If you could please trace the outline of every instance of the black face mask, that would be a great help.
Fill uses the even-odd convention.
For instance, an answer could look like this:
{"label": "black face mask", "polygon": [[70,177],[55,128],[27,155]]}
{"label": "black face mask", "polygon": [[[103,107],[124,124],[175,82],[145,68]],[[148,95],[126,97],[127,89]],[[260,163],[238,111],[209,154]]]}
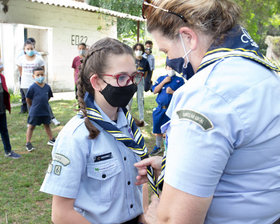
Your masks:
{"label": "black face mask", "polygon": [[114,107],[126,107],[129,102],[137,90],[137,85],[133,84],[123,87],[115,87],[109,84],[107,84],[107,86],[101,91],[100,92],[104,97],[109,104]]}
{"label": "black face mask", "polygon": [[187,79],[187,80],[191,78],[194,74],[194,72],[191,64],[189,62],[187,68],[183,68],[184,63],[184,59],[182,57],[173,59],[168,59],[168,56],[166,59],[166,65],[170,67],[174,70],[180,74],[183,73],[183,77]]}

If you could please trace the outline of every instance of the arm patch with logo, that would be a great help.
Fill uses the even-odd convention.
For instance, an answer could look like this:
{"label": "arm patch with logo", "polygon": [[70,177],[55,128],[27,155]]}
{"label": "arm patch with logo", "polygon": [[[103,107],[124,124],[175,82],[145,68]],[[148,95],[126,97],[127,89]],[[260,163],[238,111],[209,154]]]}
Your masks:
{"label": "arm patch with logo", "polygon": [[205,131],[206,131],[210,130],[214,128],[213,123],[204,115],[200,113],[196,112],[192,110],[185,109],[183,110],[178,110],[177,112],[179,119],[186,119],[191,121],[197,124]]}
{"label": "arm patch with logo", "polygon": [[60,163],[65,166],[69,165],[70,164],[70,160],[65,156],[61,154],[57,153],[55,153],[53,157],[53,161],[56,161]]}

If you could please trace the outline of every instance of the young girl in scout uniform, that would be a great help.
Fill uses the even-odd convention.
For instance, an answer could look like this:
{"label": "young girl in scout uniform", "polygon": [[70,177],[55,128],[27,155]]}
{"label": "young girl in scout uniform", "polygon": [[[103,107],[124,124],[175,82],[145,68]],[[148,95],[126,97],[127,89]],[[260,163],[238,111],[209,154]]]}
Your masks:
{"label": "young girl in scout uniform", "polygon": [[143,212],[142,205],[142,189],[134,184],[138,170],[132,165],[142,157],[147,155],[147,149],[144,144],[144,140],[133,119],[125,107],[136,91],[143,75],[137,72],[134,61],[132,48],[114,39],[106,38],[98,41],[90,48],[83,62],[79,76],[77,93],[80,109],[80,113],[71,119],[60,133],[56,141],[52,154],[52,160],[41,188],[42,191],[53,195],[52,210],[52,222],[57,223],[91,223],[95,224],[132,223],[138,223],[139,217]]}

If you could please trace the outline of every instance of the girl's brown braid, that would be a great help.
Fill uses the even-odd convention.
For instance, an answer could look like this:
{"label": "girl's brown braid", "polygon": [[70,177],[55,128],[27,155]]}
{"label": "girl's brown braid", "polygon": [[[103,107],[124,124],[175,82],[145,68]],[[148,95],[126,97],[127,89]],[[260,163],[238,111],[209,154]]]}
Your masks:
{"label": "girl's brown braid", "polygon": [[[78,101],[80,108],[81,112],[82,111],[84,119],[85,119],[85,125],[89,132],[89,138],[92,139],[96,138],[100,132],[91,122],[87,116],[86,103],[85,105],[84,99],[85,93],[86,91],[83,83],[84,83],[82,79],[83,79],[84,75],[83,73],[84,71],[84,64],[85,66],[86,61],[90,55],[88,54],[84,59],[84,61],[85,63],[82,63],[80,69],[80,73],[78,77],[77,93],[78,97]],[[95,95],[93,90],[91,94]]]}

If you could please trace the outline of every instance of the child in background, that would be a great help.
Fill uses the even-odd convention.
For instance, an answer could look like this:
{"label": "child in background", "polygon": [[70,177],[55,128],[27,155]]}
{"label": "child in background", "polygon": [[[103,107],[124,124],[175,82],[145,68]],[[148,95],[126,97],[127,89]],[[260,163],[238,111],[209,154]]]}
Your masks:
{"label": "child in background", "polygon": [[145,92],[151,90],[152,82],[152,76],[155,66],[155,59],[153,55],[152,54],[153,42],[151,40],[147,40],[145,43],[145,53],[143,55],[144,58],[147,59],[148,62],[150,67],[150,70],[147,75],[145,79]]}
{"label": "child in background", "polygon": [[50,130],[51,117],[49,111],[49,105],[48,100],[53,96],[52,91],[49,85],[44,82],[44,69],[41,67],[37,67],[33,69],[33,76],[35,83],[30,86],[26,95],[26,101],[30,108],[28,119],[28,126],[26,134],[26,150],[30,152],[35,149],[31,143],[31,138],[34,130],[37,125],[45,124],[43,125],[49,138],[47,144],[53,146],[55,141],[52,135],[51,128]]}
{"label": "child in background", "polygon": [[[150,72],[150,68],[149,63],[143,56],[144,50],[144,45],[140,43],[138,43],[133,46],[133,50],[135,55],[135,62],[137,71],[143,73],[144,77],[139,84],[137,88],[137,100],[139,116],[139,119],[145,123],[146,126],[146,122],[144,120],[144,91],[145,79],[149,72]],[[128,105],[129,110],[131,111],[131,108],[133,100],[132,98]]]}
{"label": "child in background", "polygon": [[158,105],[158,107],[154,108],[153,113],[153,132],[156,136],[156,144],[152,151],[149,155],[156,155],[162,151],[161,146],[163,135],[160,128],[162,125],[169,121],[169,119],[166,114],[165,114],[172,97],[172,95],[178,88],[184,84],[184,79],[175,75],[175,71],[170,67],[167,64],[166,69],[167,75],[161,76],[160,76],[152,87],[154,94],[158,94],[156,101]]}
{"label": "child in background", "polygon": [[29,87],[34,83],[33,74],[33,69],[36,67],[42,67],[44,70],[44,66],[45,64],[43,58],[39,55],[35,54],[35,50],[34,43],[32,42],[28,39],[24,44],[24,54],[19,57],[17,63],[18,68],[20,75],[21,80],[20,84],[20,88],[25,98]]}
{"label": "child in background", "polygon": [[5,157],[9,157],[15,159],[17,159],[21,157],[21,156],[13,151],[12,150],[10,142],[9,135],[7,127],[6,110],[8,110],[10,114],[11,113],[10,96],[6,84],[4,75],[1,74],[2,73],[4,69],[1,61],[0,59],[0,132],[2,141],[4,146],[5,156]]}
{"label": "child in background", "polygon": [[78,53],[79,55],[74,58],[72,63],[72,67],[74,70],[74,75],[75,91],[75,95],[77,99],[77,83],[79,71],[79,67],[81,64],[81,60],[85,57],[86,49],[87,47],[85,43],[79,43],[78,46]]}
{"label": "child in background", "polygon": [[[44,66],[45,64],[43,58],[38,53],[38,51],[36,55],[35,46],[35,40],[32,38],[28,38],[24,44],[24,52],[25,54],[19,57],[17,63],[17,64],[21,79],[20,84],[21,91],[23,100],[26,96],[28,88],[34,83],[33,74],[33,69],[36,67],[42,67],[44,70]],[[60,125],[60,122],[57,120],[53,114],[51,107],[49,107],[48,109],[51,117],[51,121],[56,125]],[[28,108],[28,103],[27,106]]]}
{"label": "child in background", "polygon": [[[25,94],[27,93],[24,93],[22,88],[20,88],[21,100],[22,102],[20,114],[24,113],[28,113],[27,102],[26,104],[26,99]],[[33,44],[33,45],[35,49],[35,46],[36,42],[34,38],[30,37],[29,39],[28,37],[26,41]],[[17,60],[24,55],[25,55],[25,51],[23,48],[22,50],[18,56]],[[34,49],[34,54],[40,56],[42,55],[37,51]],[[19,82],[21,85],[21,76],[19,76]]]}

